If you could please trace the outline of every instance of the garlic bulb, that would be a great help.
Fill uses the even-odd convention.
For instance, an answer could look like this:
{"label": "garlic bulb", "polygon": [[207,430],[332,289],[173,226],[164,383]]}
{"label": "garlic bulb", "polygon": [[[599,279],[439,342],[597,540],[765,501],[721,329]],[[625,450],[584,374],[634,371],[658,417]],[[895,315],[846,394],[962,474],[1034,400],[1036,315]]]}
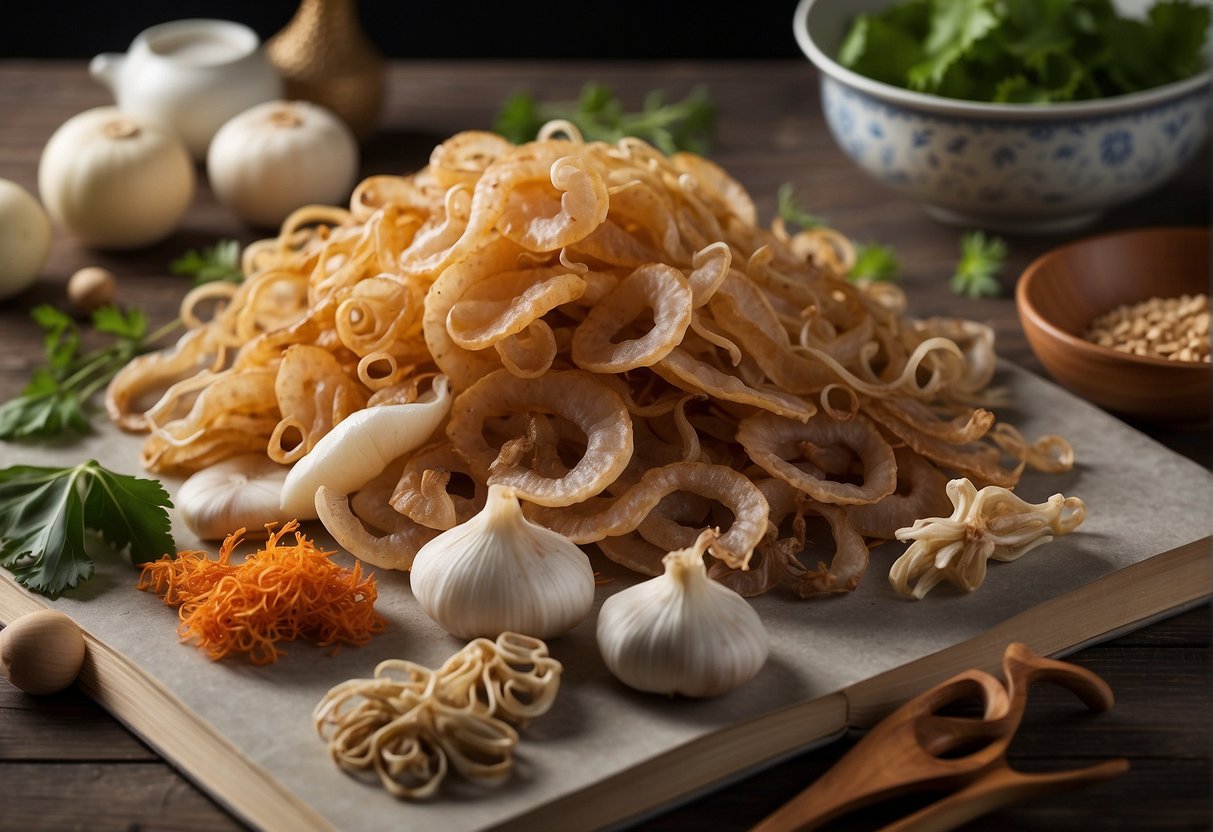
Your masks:
{"label": "garlic bulb", "polygon": [[630,687],[649,692],[704,697],[724,694],[754,677],[764,664],[769,651],[766,630],[757,614],[744,597],[708,578],[702,557],[718,533],[708,529],[691,548],[671,552],[663,558],[665,573],[616,593],[604,602],[597,620],[597,640],[604,662],[612,674]]}
{"label": "garlic bulb", "polygon": [[223,539],[238,529],[245,528],[255,537],[264,530],[265,524],[283,519],[280,507],[281,492],[288,468],[272,461],[261,453],[237,456],[200,470],[189,477],[176,493],[176,505],[186,525],[202,540]]}
{"label": "garlic bulb", "polygon": [[16,295],[32,284],[46,261],[51,240],[50,222],[42,207],[32,195],[17,183],[0,178],[0,300]]}
{"label": "garlic bulb", "polygon": [[77,677],[83,664],[86,648],[83,636],[79,628],[71,618],[57,610],[44,609],[21,616],[0,632],[0,673],[23,692],[39,695],[49,695],[66,689]]}
{"label": "garlic bulb", "polygon": [[310,102],[278,100],[254,106],[226,122],[213,137],[207,153],[207,171],[210,184],[220,202],[250,224],[276,228],[292,211],[312,203],[335,204],[346,202],[358,172],[359,156],[357,141],[348,127],[332,111]]}
{"label": "garlic bulb", "polygon": [[509,630],[542,639],[561,635],[588,616],[594,600],[594,575],[587,555],[565,537],[527,520],[513,491],[505,486],[491,485],[484,509],[470,520],[443,533],[423,546],[415,557],[410,574],[413,593],[423,610],[449,633],[463,638],[492,637]]}
{"label": "garlic bulb", "polygon": [[149,245],[164,238],[177,227],[193,199],[195,184],[194,165],[182,141],[157,122],[138,119],[112,107],[98,107],[75,115],[57,129],[42,152],[38,173],[39,192],[49,216],[89,245],[103,248],[126,249]]}

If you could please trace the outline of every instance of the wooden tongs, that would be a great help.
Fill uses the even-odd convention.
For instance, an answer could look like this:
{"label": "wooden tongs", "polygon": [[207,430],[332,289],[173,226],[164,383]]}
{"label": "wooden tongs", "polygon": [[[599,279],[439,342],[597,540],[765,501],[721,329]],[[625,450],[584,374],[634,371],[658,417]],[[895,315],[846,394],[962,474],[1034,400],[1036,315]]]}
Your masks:
{"label": "wooden tongs", "polygon": [[[1006,686],[990,674],[977,670],[964,671],[905,703],[876,726],[815,783],[757,825],[751,832],[780,832],[815,829],[833,819],[876,802],[922,790],[953,791],[941,799],[884,828],[884,832],[938,832],[948,830],[1023,798],[1059,792],[1118,777],[1129,770],[1128,760],[1118,758],[1075,770],[1034,774],[1016,772],[1007,763],[1004,755],[1023,718],[1030,685],[1036,681],[1054,682],[1074,692],[1090,710],[1102,713],[1114,704],[1111,689],[1099,676],[1079,666],[1038,656],[1022,643],[1009,644],[1002,659]],[[985,709],[981,718],[943,716],[938,712],[947,705],[978,696]]]}

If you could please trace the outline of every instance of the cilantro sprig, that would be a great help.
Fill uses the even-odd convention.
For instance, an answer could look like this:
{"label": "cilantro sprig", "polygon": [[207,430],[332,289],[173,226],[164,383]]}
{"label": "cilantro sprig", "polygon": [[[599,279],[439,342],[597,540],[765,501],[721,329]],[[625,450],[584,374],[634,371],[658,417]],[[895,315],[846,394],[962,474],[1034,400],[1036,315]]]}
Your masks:
{"label": "cilantro sprig", "polygon": [[496,115],[493,130],[515,144],[533,140],[542,126],[550,120],[563,119],[572,122],[586,140],[614,142],[626,136],[641,137],[669,155],[681,150],[705,154],[714,143],[716,107],[706,89],[698,88],[681,101],[667,103],[660,91],[649,92],[639,112],[628,112],[611,87],[591,82],[584,86],[576,102],[541,102],[528,91],[518,91],[506,100]]}
{"label": "cilantro sprig", "polygon": [[175,322],[149,335],[145,313],[135,307],[126,312],[116,307],[103,307],[91,313],[94,331],[112,338],[110,343],[92,350],[83,350],[81,332],[71,317],[52,306],[44,304],[34,308],[30,314],[44,331],[45,364],[34,371],[30,381],[18,396],[0,405],[0,439],[46,438],[64,434],[84,434],[91,431],[88,410],[91,397],[112,379],[114,375],[134,357],[148,350],[153,342],[177,326]]}
{"label": "cilantro sprig", "polygon": [[166,508],[173,506],[160,482],[116,473],[91,460],[70,468],[19,466],[0,469],[0,564],[12,572],[19,583],[33,591],[54,598],[93,576],[95,566],[87,548],[86,529],[95,531],[114,551],[129,548],[130,561],[138,565],[175,551]]}
{"label": "cilantro sprig", "polygon": [[241,262],[241,247],[238,241],[233,239],[218,240],[213,246],[204,247],[200,250],[191,249],[168,265],[171,273],[191,276],[193,285],[216,281],[242,282],[244,278]]}
{"label": "cilantro sprig", "polygon": [[1002,103],[1045,103],[1099,98],[1144,90],[1193,76],[1206,64],[1203,49],[1210,21],[1209,6],[1189,0],[1158,0],[1142,19],[1122,17],[1111,0],[902,0],[879,13],[857,15],[837,55],[841,64],[863,75],[904,88],[955,98]]}
{"label": "cilantro sprig", "polygon": [[949,285],[953,292],[970,298],[997,297],[1002,293],[997,277],[1005,264],[1008,252],[1006,242],[998,236],[987,236],[983,231],[976,230],[962,233],[960,244],[961,255]]}

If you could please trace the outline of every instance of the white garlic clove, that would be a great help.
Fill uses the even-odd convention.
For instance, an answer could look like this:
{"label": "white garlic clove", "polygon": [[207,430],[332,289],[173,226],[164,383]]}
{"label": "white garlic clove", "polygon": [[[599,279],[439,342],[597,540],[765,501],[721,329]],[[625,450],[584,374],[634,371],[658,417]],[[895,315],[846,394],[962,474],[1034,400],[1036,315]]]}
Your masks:
{"label": "white garlic clove", "polygon": [[291,468],[282,487],[281,498],[282,512],[295,520],[315,519],[317,515],[315,505],[317,490],[323,485],[332,493],[344,495],[356,491],[384,470],[389,463],[425,443],[447,416],[451,403],[449,383],[445,376],[438,376],[433,381],[428,399],[406,404],[382,405],[357,411],[343,420],[317,442],[313,448]]}
{"label": "white garlic clove", "polygon": [[283,484],[289,469],[259,453],[234,457],[196,472],[186,480],[176,494],[176,505],[186,525],[202,540],[222,540],[237,529],[245,528],[255,537],[264,530],[265,524],[284,520],[280,505]]}
{"label": "white garlic clove", "polygon": [[82,667],[86,650],[84,639],[80,629],[70,617],[55,610],[45,609],[26,614],[18,618],[0,632],[0,673],[19,689],[29,694],[48,695],[62,691],[74,682]]}
{"label": "white garlic clove", "polygon": [[493,484],[484,509],[470,520],[439,535],[417,553],[409,576],[413,592],[422,609],[449,633],[463,638],[492,637],[508,630],[542,639],[561,635],[586,618],[593,605],[595,585],[593,571],[586,553],[563,536],[527,520],[512,489]]}
{"label": "white garlic clove", "polygon": [[711,530],[702,533],[694,546],[665,555],[665,573],[621,591],[607,599],[598,614],[597,643],[605,664],[613,675],[628,686],[641,691],[699,697],[722,695],[753,678],[765,664],[769,649],[765,627],[751,605],[737,593],[708,578],[702,557],[718,533]]}

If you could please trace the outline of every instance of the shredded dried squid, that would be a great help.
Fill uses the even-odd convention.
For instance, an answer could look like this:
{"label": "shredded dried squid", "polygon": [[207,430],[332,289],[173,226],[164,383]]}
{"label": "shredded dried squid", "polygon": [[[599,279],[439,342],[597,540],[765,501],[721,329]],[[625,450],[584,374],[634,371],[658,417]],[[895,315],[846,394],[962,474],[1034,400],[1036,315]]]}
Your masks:
{"label": "shredded dried squid", "polygon": [[[482,130],[459,133],[438,145],[420,170],[406,176],[372,175],[355,189],[348,208],[311,205],[291,214],[276,237],[251,244],[241,260],[247,277],[239,287],[197,288],[182,303],[187,330],[174,348],[136,360],[112,382],[106,402],[111,417],[124,429],[150,431],[142,459],[154,471],[191,471],[239,453],[258,451],[287,462],[302,458],[354,411],[414,397],[419,384],[442,373],[455,397],[444,435],[408,452],[352,496],[322,491],[319,514],[344,547],[380,567],[406,569],[420,543],[473,514],[491,482],[510,486],[528,504],[528,513],[638,571],[649,572],[665,550],[687,546],[702,527],[728,528],[713,548],[713,575],[750,594],[778,589],[803,597],[852,589],[867,568],[866,546],[941,506],[946,481],[959,476],[1010,490],[1027,467],[1056,473],[1073,466],[1073,451],[1061,437],[1027,438],[995,416],[989,389],[995,370],[992,330],[971,321],[910,318],[905,295],[897,285],[847,281],[856,254],[848,237],[825,227],[791,234],[777,221],[765,229],[745,187],[716,163],[690,153],[667,156],[638,138],[586,143],[567,122],[552,122],[531,142],[517,146]],[[397,766],[438,765],[420,735],[401,738]]]}

